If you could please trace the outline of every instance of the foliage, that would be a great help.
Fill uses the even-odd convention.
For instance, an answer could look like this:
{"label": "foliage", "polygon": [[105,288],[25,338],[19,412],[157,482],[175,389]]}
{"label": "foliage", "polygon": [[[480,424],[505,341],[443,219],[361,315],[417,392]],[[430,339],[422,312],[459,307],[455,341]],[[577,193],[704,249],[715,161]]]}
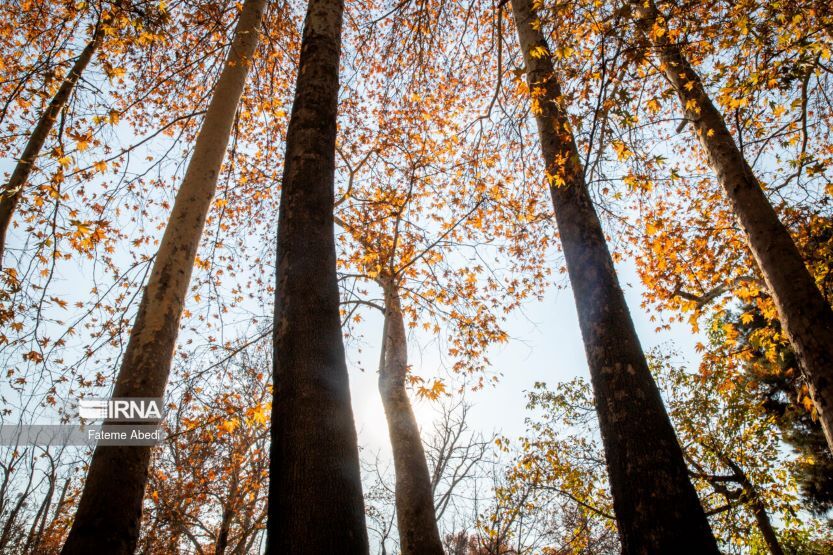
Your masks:
{"label": "foliage", "polygon": [[[831,548],[823,520],[833,504],[833,462],[773,302],[732,210],[649,44],[661,37],[675,42],[689,58],[828,302],[833,302],[833,32],[833,9],[820,0],[657,2],[661,17],[647,34],[632,24],[628,7],[596,0],[536,0],[537,22],[547,38],[588,183],[617,262],[635,266],[644,308],[659,334],[685,323],[699,341],[697,368],[682,368],[670,351],[653,353],[655,371],[695,482],[716,534],[728,552],[766,552],[753,502],[761,502],[786,552],[821,553]],[[531,118],[541,105],[529,93],[506,2],[348,0],[338,122],[335,222],[343,327],[352,360],[381,336],[376,315],[385,282],[398,287],[412,347],[437,354],[438,362],[413,359],[407,383],[425,403],[454,403],[462,390],[498,386],[500,374],[522,368],[496,368],[491,354],[519,341],[514,323],[566,280]],[[78,399],[108,395],[171,205],[228,48],[241,3],[231,0],[20,0],[0,3],[0,165],[5,181],[80,52],[100,33],[101,43],[47,137],[15,211],[0,274],[0,423],[75,422]],[[183,316],[168,395],[167,441],[154,455],[141,541],[146,552],[258,552],[265,520],[271,365],[266,338],[271,334],[276,226],[286,128],[290,114],[305,2],[269,1],[261,41],[236,119],[216,197],[208,215]],[[490,439],[461,413],[442,412],[425,444],[448,551],[459,555],[521,553],[615,553],[618,546],[590,390],[584,381],[574,380],[528,392],[528,431],[521,437]],[[68,531],[89,453],[83,449],[4,448],[0,448],[0,551],[56,553]],[[368,520],[383,550],[395,545],[389,478],[380,460],[366,483]]]}

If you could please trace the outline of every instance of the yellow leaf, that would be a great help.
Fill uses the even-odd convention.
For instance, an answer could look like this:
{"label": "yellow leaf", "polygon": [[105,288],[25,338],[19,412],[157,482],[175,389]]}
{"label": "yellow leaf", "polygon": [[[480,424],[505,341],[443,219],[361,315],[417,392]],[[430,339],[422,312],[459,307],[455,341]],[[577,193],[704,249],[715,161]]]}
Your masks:
{"label": "yellow leaf", "polygon": [[618,159],[622,161],[626,160],[631,157],[633,153],[627,146],[623,141],[617,140],[612,141],[612,146],[617,155]]}
{"label": "yellow leaf", "polygon": [[548,56],[548,52],[546,48],[542,46],[537,46],[531,49],[530,54],[532,57],[537,59],[544,58]]}

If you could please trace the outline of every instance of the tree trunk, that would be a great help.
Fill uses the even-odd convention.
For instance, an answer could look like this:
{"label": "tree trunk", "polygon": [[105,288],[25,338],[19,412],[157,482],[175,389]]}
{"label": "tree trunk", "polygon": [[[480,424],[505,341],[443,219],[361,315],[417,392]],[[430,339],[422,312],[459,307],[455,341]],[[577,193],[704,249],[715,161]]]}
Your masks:
{"label": "tree trunk", "polygon": [[[32,553],[32,548],[37,547],[42,530],[52,502],[52,498],[54,494],[57,477],[54,462],[50,460],[52,463],[50,474],[47,479],[48,481],[48,487],[46,492],[32,521],[25,545],[22,553]],[[45,455],[49,456],[48,451]]]}
{"label": "tree trunk", "polygon": [[784,555],[784,551],[780,545],[777,535],[766,510],[755,489],[745,491],[745,492],[756,520],[759,529],[771,554],[774,555]]}
{"label": "tree trunk", "polygon": [[[196,142],[195,149],[177,196],[146,287],[139,308],[113,393],[114,397],[162,397],[166,386],[183,306],[206,216],[213,197],[235,115],[257,43],[265,0],[246,0],[239,18],[236,33]],[[125,446],[103,446],[95,449],[75,519],[63,550],[64,555],[97,553],[118,554],[133,553],[138,536],[151,447]]]}
{"label": "tree trunk", "polygon": [[274,326],[274,397],[272,412],[270,474],[266,552],[272,554],[366,554],[369,550],[365,521],[357,443],[340,321],[333,218],[336,123],[338,98],[343,0],[310,0],[304,26],[295,96],[287,134],[278,227],[276,296]]}
{"label": "tree trunk", "polygon": [[20,512],[27,504],[31,492],[31,488],[34,475],[34,457],[33,459],[33,465],[29,468],[27,482],[25,490],[19,496],[17,502],[8,512],[4,514],[6,518],[0,537],[0,553],[6,552],[7,544],[11,541],[13,532],[17,526],[17,517]]}
{"label": "tree trunk", "polygon": [[774,555],[784,555],[784,552],[779,542],[778,537],[772,524],[763,501],[760,497],[757,489],[748,478],[746,474],[743,470],[736,462],[726,455],[719,451],[712,449],[718,456],[732,471],[736,480],[742,488],[744,501],[748,503],[755,517],[759,529],[771,554]]}
{"label": "tree trunk", "polygon": [[536,22],[530,0],[511,0],[526,69],[557,224],[575,299],[593,387],[619,533],[625,554],[718,553],[717,546],[695,491],[689,479],[682,452],[643,353],[619,284],[602,229],[587,189],[579,156],[568,122],[550,51]]}
{"label": "tree trunk", "polygon": [[405,386],[407,370],[407,339],[397,286],[391,279],[379,280],[385,292],[385,322],[379,378],[379,388],[387,420],[394,461],[395,477],[395,501],[401,551],[403,555],[444,554],[435,515],[431,479],[419,430]]}
{"label": "tree trunk", "polygon": [[[664,73],[676,90],[687,119],[691,122],[713,170],[731,202],[734,212],[747,236],[748,243],[776,306],[782,327],[788,336],[810,390],[829,448],[833,453],[833,311],[815,283],[787,229],[783,226],[726,125],[722,115],[711,100],[698,76],[677,44],[670,41],[667,32],[660,37],[652,39]],[[630,2],[637,24],[647,37],[656,37],[652,30],[655,24],[664,27],[665,22],[652,0]]]}
{"label": "tree trunk", "polygon": [[[237,467],[232,475],[228,496],[223,506],[223,510],[214,551],[214,555],[224,555],[227,548],[231,524],[236,512],[234,507],[238,493],[238,477],[239,473],[242,469]],[[230,467],[233,463],[231,455],[228,462]]]}
{"label": "tree trunk", "polygon": [[103,34],[98,23],[95,28],[91,40],[82,51],[44,112],[38,121],[8,181],[0,194],[0,270],[2,265],[7,232],[15,211],[32,170],[39,155],[51,131],[58,116],[71,96],[80,77],[88,65],[101,43]]}

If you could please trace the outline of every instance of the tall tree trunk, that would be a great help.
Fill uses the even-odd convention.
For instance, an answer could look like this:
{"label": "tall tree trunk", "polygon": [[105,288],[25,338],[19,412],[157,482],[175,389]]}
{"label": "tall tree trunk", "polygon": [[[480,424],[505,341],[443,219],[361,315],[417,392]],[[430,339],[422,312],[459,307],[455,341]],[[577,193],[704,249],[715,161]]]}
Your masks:
{"label": "tall tree trunk", "polygon": [[435,514],[431,479],[418,427],[405,386],[408,365],[407,356],[407,340],[397,284],[390,278],[380,279],[385,295],[385,311],[382,356],[379,373],[379,389],[385,412],[393,454],[395,474],[395,504],[402,555],[444,554]]}
{"label": "tall tree trunk", "polygon": [[274,396],[272,415],[269,497],[266,551],[271,554],[365,554],[368,550],[356,433],[352,410],[340,319],[333,219],[336,123],[338,99],[343,0],[310,0],[305,20],[295,95],[287,135],[278,227],[276,299],[274,325]]}
{"label": "tall tree trunk", "polygon": [[2,265],[7,232],[15,211],[32,170],[58,116],[65,106],[72,94],[78,81],[102,42],[103,33],[99,22],[95,26],[92,38],[80,54],[38,121],[9,179],[0,193],[0,269]]}
{"label": "tall tree trunk", "polygon": [[575,299],[593,387],[618,527],[624,554],[717,553],[717,546],[695,491],[689,479],[682,452],[643,353],[619,284],[602,229],[587,189],[579,156],[569,125],[551,55],[534,14],[530,0],[511,0],[524,61],[558,228]]}
{"label": "tall tree trunk", "polygon": [[[162,397],[168,378],[182,310],[206,216],[215,192],[218,175],[224,158],[234,118],[257,44],[265,0],[245,0],[239,19],[236,33],[196,142],[194,152],[179,190],[146,287],[139,308],[113,393],[114,397]],[[138,536],[151,447],[125,446],[100,446],[95,449],[75,519],[63,550],[64,555],[100,553],[114,554],[133,553]]]}
{"label": "tall tree trunk", "polygon": [[667,33],[653,33],[654,24],[664,29],[666,24],[653,1],[631,0],[631,7],[638,26],[653,44],[665,75],[676,90],[687,119],[691,122],[713,170],[731,202],[734,212],[746,234],[749,246],[765,280],[778,312],[780,323],[788,336],[810,390],[829,448],[833,453],[833,311],[815,283],[788,231],[782,224],[726,125],[722,115],[711,100],[700,79],[678,45],[670,40]]}

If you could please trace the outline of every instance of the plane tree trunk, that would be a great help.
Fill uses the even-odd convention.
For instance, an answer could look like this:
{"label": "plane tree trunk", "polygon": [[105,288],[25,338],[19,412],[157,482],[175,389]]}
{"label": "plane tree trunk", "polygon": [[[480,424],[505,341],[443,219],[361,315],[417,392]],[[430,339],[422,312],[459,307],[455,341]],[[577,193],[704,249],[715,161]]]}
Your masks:
{"label": "plane tree trunk", "polygon": [[273,376],[275,400],[272,407],[270,475],[266,552],[272,554],[302,553],[312,555],[345,554],[365,554],[369,551],[361,486],[357,439],[352,410],[340,319],[333,218],[336,126],[338,96],[343,0],[310,0],[304,26],[294,101],[287,134],[278,227],[276,300],[275,304]]}
{"label": "plane tree trunk", "polygon": [[589,195],[575,142],[570,129],[551,55],[534,14],[531,0],[511,0],[530,91],[557,224],[576,305],[593,387],[618,529],[625,554],[718,553],[717,546],[694,488],[689,479],[683,454],[642,350],[622,292],[595,208]]}
{"label": "plane tree trunk", "polygon": [[[113,393],[114,397],[162,397],[167,383],[184,302],[207,213],[214,195],[218,176],[225,154],[234,118],[258,41],[265,0],[245,0],[232,44],[197,139],[194,152],[179,190],[146,287],[142,297]],[[100,446],[95,449],[74,521],[62,552],[66,555],[111,554],[133,554],[138,537],[151,448],[142,446]]]}
{"label": "plane tree trunk", "polygon": [[384,291],[385,304],[384,331],[379,377],[379,389],[385,412],[393,454],[395,475],[395,504],[402,555],[443,555],[443,549],[436,520],[431,479],[418,426],[407,392],[405,384],[408,368],[406,332],[397,284],[391,278],[381,278],[379,282]]}
{"label": "plane tree trunk", "polygon": [[6,241],[6,236],[16,209],[38,157],[59,115],[66,105],[83,73],[101,44],[103,34],[99,22],[95,27],[91,39],[77,58],[30,135],[22,153],[13,170],[8,182],[4,185],[0,194],[0,269],[2,264]]}
{"label": "plane tree trunk", "polygon": [[699,77],[677,43],[670,40],[667,33],[652,33],[654,25],[664,26],[665,22],[652,0],[638,0],[630,4],[637,26],[652,43],[665,75],[676,91],[686,117],[691,123],[713,169],[731,204],[776,307],[781,325],[789,339],[809,388],[829,448],[833,453],[833,311],[816,284],[788,231],[781,222],[749,165],[734,140],[721,113],[712,101]]}

